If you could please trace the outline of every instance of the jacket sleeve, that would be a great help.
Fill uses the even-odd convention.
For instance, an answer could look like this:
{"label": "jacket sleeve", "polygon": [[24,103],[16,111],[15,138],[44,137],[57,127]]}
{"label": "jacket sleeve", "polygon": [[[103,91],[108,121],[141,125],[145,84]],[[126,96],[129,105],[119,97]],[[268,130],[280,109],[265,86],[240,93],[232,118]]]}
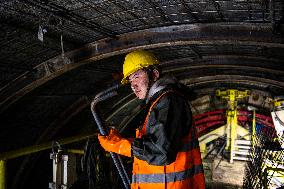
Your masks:
{"label": "jacket sleeve", "polygon": [[175,161],[177,154],[182,143],[182,138],[187,135],[192,125],[192,116],[190,108],[185,99],[179,95],[172,93],[168,93],[159,100],[158,102],[153,108],[150,114],[146,128],[146,134],[141,138],[135,138],[132,144],[132,149],[133,155],[139,159],[146,161],[150,164],[155,165],[164,165],[169,164]]}

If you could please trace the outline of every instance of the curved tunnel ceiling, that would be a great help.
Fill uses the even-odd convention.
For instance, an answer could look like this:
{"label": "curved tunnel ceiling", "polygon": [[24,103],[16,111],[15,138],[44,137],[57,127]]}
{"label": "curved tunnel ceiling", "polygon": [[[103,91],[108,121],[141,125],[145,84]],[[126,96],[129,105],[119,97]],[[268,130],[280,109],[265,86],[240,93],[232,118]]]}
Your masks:
{"label": "curved tunnel ceiling", "polygon": [[[207,69],[209,67],[205,64],[218,64],[220,69],[225,69],[221,74],[227,72],[227,75],[236,75],[244,73],[248,73],[247,70],[255,70],[260,76],[264,76],[268,73],[278,79],[283,73],[278,68],[283,66],[283,55],[280,53],[284,46],[283,43],[284,40],[282,35],[272,35],[272,29],[270,25],[260,27],[249,24],[236,25],[224,24],[198,24],[194,25],[188,25],[165,27],[155,28],[126,34],[118,36],[114,39],[105,39],[84,46],[84,47],[65,54],[67,62],[60,56],[54,58],[46,61],[35,67],[30,71],[25,73],[8,84],[1,89],[1,107],[5,108],[22,96],[48,81],[62,74],[78,67],[89,63],[94,64],[98,61],[109,57],[126,53],[136,49],[149,49],[155,52],[162,62],[168,61],[168,65],[172,62],[173,66],[182,59],[190,70],[197,67],[191,67],[191,64],[200,64],[199,69],[204,69],[202,62]],[[282,88],[281,79],[279,82],[267,79],[263,82]],[[233,70],[229,67],[230,64],[235,65]],[[217,67],[211,66],[212,69],[217,71]],[[252,67],[241,67],[243,64]],[[253,81],[258,79],[243,79]],[[178,68],[182,69],[180,63]],[[203,73],[205,76],[210,73]],[[233,71],[236,73],[229,73]],[[259,76],[254,77],[261,78]],[[271,35],[266,34],[271,33]]]}
{"label": "curved tunnel ceiling", "polygon": [[[49,106],[46,113],[49,117],[43,118],[48,120],[46,127],[54,128],[58,122],[66,124],[70,116],[73,117],[87,106],[91,97],[115,81],[111,75],[120,73],[125,54],[135,49],[147,49],[155,53],[161,61],[164,73],[173,74],[184,83],[198,91],[200,97],[209,91],[213,92],[218,88],[227,88],[252,89],[265,91],[267,96],[279,94],[284,91],[284,82],[283,55],[283,35],[273,35],[271,25],[267,24],[260,27],[252,24],[212,24],[202,24],[161,27],[138,31],[117,36],[115,39],[110,38],[104,39],[88,44],[81,48],[65,53],[65,57],[70,61],[65,62],[61,55],[46,61],[40,64],[3,87],[1,91],[1,112],[12,106],[7,112],[20,111],[15,109],[26,101],[31,101],[29,105],[33,109],[23,110],[33,113],[35,107],[42,107]],[[49,96],[51,100],[42,104],[39,96]],[[56,99],[56,96],[65,97],[64,102],[60,102],[61,98]],[[57,105],[52,109],[53,103]],[[60,114],[60,119],[55,115]],[[78,111],[78,103],[81,104]],[[11,106],[18,101],[17,105]],[[59,108],[59,112],[54,109]]]}
{"label": "curved tunnel ceiling", "polygon": [[[146,49],[153,52],[161,61],[164,73],[175,75],[178,79],[196,91],[199,97],[209,96],[213,100],[216,89],[223,89],[234,88],[243,90],[248,88],[255,94],[259,94],[265,97],[284,94],[284,34],[283,30],[284,2],[279,0],[261,1],[216,1],[212,0],[198,1],[178,0],[164,1],[154,0],[138,1],[122,1],[117,0],[107,1],[61,1],[57,0],[47,1],[17,1],[9,0],[0,5],[0,41],[2,45],[0,52],[0,99],[1,139],[3,144],[0,148],[1,152],[12,150],[38,143],[90,131],[89,124],[93,124],[89,109],[90,101],[95,94],[119,81],[123,61],[126,53],[136,49]],[[115,123],[127,124],[129,120],[139,105],[128,87],[120,87],[119,95],[101,107],[104,116]],[[47,30],[42,43],[37,37],[40,25]],[[216,108],[224,106],[224,102],[217,102],[210,108]],[[62,57],[61,34],[63,38],[65,52]]]}

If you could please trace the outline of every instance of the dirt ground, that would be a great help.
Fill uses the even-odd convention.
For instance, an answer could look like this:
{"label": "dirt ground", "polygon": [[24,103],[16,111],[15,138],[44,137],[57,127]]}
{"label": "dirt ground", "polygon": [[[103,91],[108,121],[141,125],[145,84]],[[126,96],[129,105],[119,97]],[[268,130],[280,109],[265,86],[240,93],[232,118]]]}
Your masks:
{"label": "dirt ground", "polygon": [[220,160],[219,158],[215,158],[217,159],[203,161],[204,168],[206,179],[206,183],[207,189],[224,189],[237,189],[242,188],[244,175],[245,175],[245,168],[246,162],[242,161],[234,161],[234,163],[230,163],[226,160]]}

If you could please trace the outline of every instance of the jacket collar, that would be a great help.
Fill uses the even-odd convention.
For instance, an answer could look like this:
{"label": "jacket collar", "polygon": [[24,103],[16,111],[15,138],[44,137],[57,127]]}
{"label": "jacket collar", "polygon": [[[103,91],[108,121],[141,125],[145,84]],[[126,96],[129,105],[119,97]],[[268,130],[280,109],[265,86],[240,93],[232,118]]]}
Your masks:
{"label": "jacket collar", "polygon": [[155,82],[154,83],[150,88],[146,99],[146,103],[148,103],[151,98],[156,94],[161,91],[165,89],[168,85],[177,83],[177,80],[173,77],[172,77],[166,76],[168,77],[163,77],[159,79]]}

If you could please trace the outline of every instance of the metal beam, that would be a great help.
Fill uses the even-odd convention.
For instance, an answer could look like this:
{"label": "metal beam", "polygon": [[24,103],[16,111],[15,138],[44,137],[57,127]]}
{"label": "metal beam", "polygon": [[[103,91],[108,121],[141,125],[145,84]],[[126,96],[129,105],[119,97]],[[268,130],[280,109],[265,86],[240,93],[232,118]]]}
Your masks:
{"label": "metal beam", "polygon": [[60,55],[40,64],[31,70],[26,72],[0,89],[0,113],[24,95],[29,92],[48,81],[66,72],[76,68],[79,66],[94,62],[98,60],[129,52],[135,49],[147,49],[170,46],[193,45],[225,45],[250,46],[272,48],[284,48],[284,37],[280,35],[272,35],[272,29],[270,24],[265,25],[251,24],[234,25],[224,24],[189,24],[189,25],[162,27],[149,29],[121,35],[114,39],[103,39],[93,43],[91,43],[79,49],[64,54],[70,59],[71,63],[67,64],[63,62],[61,55]]}
{"label": "metal beam", "polygon": [[[277,75],[281,76],[284,75],[284,71],[258,67],[241,65],[237,65],[225,64],[229,62],[228,61],[224,61],[224,64],[214,65],[202,64],[204,65],[197,65],[183,64],[185,65],[179,64],[175,67],[173,67],[169,69],[164,69],[164,72],[182,72],[190,70],[194,70],[201,69],[199,70],[208,69],[206,70],[212,69],[217,70],[218,68],[221,69],[225,69],[223,68],[229,69],[227,68],[234,70],[244,70],[248,72],[248,76],[252,74],[250,73],[263,73],[272,74],[276,77],[278,77]],[[225,73],[227,74],[231,73],[229,72]]]}
{"label": "metal beam", "polygon": [[[6,160],[16,158],[22,156],[27,155],[41,151],[52,148],[53,141],[52,141],[41,144],[32,146],[31,146],[7,152],[4,152],[0,154],[0,160]],[[90,137],[93,137],[97,135],[97,131],[96,133],[89,134],[91,133],[84,134],[80,134],[80,135],[67,138],[58,140],[56,141],[61,145],[63,145],[72,143],[87,139]]]}
{"label": "metal beam", "polygon": [[191,87],[196,88],[198,87],[211,85],[212,87],[216,84],[220,85],[226,83],[230,85],[237,84],[239,84],[245,86],[252,86],[249,88],[254,88],[253,86],[261,88],[264,90],[268,90],[268,86],[271,86],[284,90],[284,82],[280,82],[275,80],[259,78],[260,77],[256,77],[237,75],[216,75],[199,77],[199,78],[188,79],[190,74],[186,75],[187,74],[178,74],[177,76],[182,82]]}
{"label": "metal beam", "polygon": [[[221,65],[223,64],[239,66],[253,66],[257,68],[265,68],[269,69],[274,70],[273,67],[277,68],[282,66],[284,61],[280,60],[271,58],[260,57],[258,56],[256,57],[239,55],[235,54],[236,55],[211,55],[203,56],[202,59],[198,60],[194,60],[190,57],[186,57],[174,59],[172,59],[168,61],[161,62],[162,67],[175,66],[175,65],[179,66],[180,64],[183,65],[187,64],[188,65],[201,65],[208,64]],[[277,70],[281,72],[279,69]],[[269,64],[266,63],[269,62]]]}
{"label": "metal beam", "polygon": [[[228,63],[234,63],[234,60],[239,61],[245,63],[240,56],[232,57],[232,55],[229,59],[228,56],[226,59],[222,58],[219,60],[220,57],[210,57],[210,59],[200,61],[196,61],[194,65],[190,65],[186,59],[182,59],[182,62],[178,60],[173,60],[172,62],[173,66],[167,67],[163,69],[164,73],[175,73],[192,71],[193,72],[197,72],[196,70],[200,69],[201,70],[205,69],[218,70],[218,68],[225,67],[232,70],[236,70],[238,69],[245,70],[249,73],[253,73],[258,72],[268,75],[264,73],[269,73],[277,77],[277,75],[284,75],[284,71],[258,67],[253,66],[237,65],[228,65]],[[43,140],[49,140],[45,137],[51,137],[66,123],[73,117],[77,115],[78,113],[89,105],[89,101],[87,97],[83,96],[77,100],[62,113],[61,113],[59,117],[50,124],[41,135],[38,139],[36,143],[37,143]],[[114,107],[119,107],[106,119],[109,120],[124,108],[130,103],[132,103],[134,96],[131,94],[115,104]],[[258,63],[255,59],[254,65],[258,65],[259,61]],[[218,62],[220,64],[213,64],[214,61]],[[198,87],[197,81],[194,87]],[[164,64],[168,64],[168,62],[164,62]],[[178,63],[175,67],[174,63]],[[193,80],[193,77],[190,78]],[[203,84],[201,81],[201,85]],[[229,77],[232,78],[232,76]]]}

